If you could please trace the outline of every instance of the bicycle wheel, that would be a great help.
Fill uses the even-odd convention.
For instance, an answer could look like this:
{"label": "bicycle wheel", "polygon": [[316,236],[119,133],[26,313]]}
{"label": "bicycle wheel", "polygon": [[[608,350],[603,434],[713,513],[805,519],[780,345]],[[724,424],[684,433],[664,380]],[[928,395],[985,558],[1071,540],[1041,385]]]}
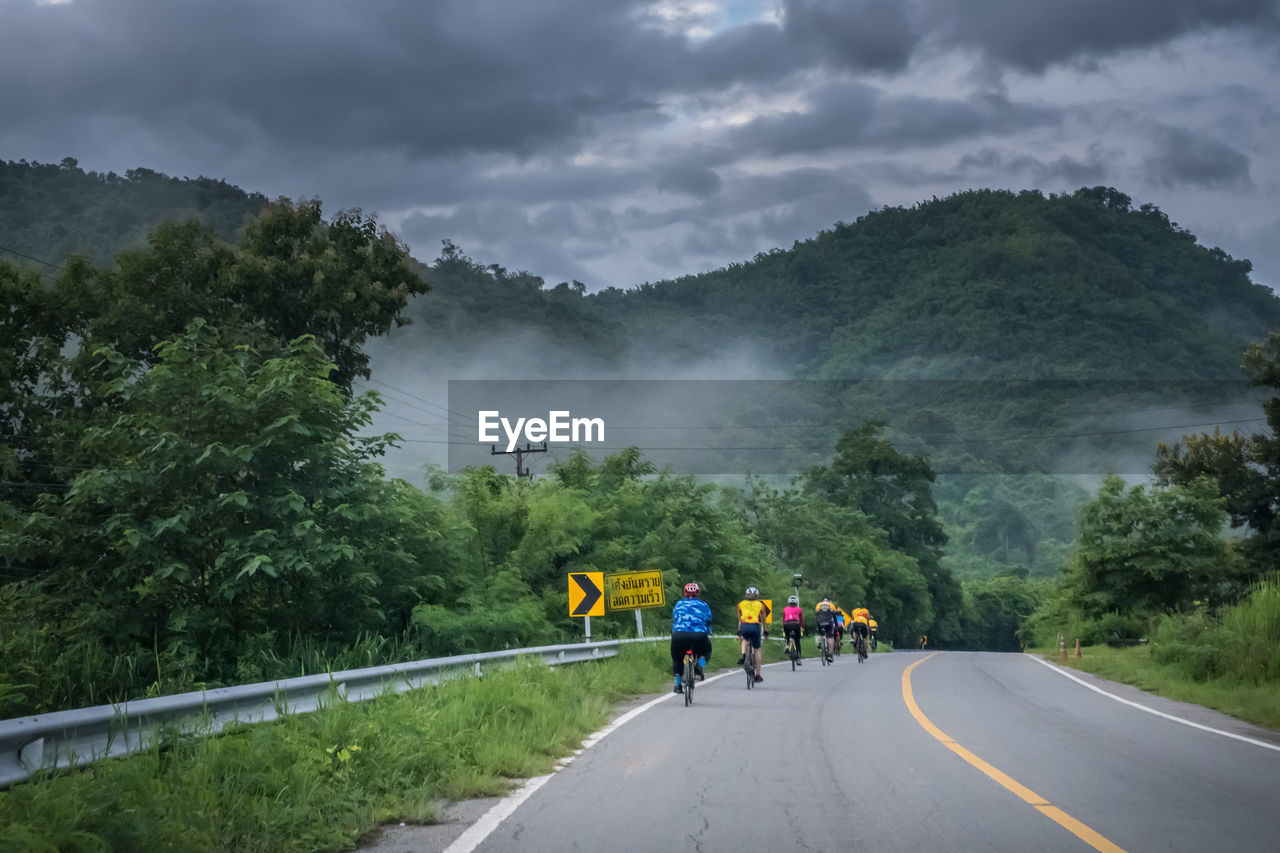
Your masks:
{"label": "bicycle wheel", "polygon": [[798,657],[798,649],[794,638],[788,639],[787,652],[788,656],[791,660],[792,670],[795,671]]}
{"label": "bicycle wheel", "polygon": [[829,642],[827,636],[823,635],[820,641],[820,655],[823,667],[829,665]]}
{"label": "bicycle wheel", "polygon": [[696,678],[696,665],[694,657],[691,653],[687,653],[684,660],[683,689],[686,707],[692,705],[692,699]]}
{"label": "bicycle wheel", "polygon": [[745,659],[744,668],[747,678],[747,687],[749,690],[754,688],[755,666],[755,650],[749,643]]}

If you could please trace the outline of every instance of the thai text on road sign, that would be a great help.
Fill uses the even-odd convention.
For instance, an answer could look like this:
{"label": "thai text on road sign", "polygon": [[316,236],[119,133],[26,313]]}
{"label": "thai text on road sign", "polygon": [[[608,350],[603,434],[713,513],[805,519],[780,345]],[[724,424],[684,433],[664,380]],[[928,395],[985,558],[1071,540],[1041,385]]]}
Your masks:
{"label": "thai text on road sign", "polygon": [[570,616],[577,617],[603,616],[605,612],[605,603],[603,594],[604,572],[577,572],[568,574],[568,595]]}
{"label": "thai text on road sign", "polygon": [[609,610],[612,611],[664,606],[665,602],[662,570],[651,570],[605,575],[606,596]]}

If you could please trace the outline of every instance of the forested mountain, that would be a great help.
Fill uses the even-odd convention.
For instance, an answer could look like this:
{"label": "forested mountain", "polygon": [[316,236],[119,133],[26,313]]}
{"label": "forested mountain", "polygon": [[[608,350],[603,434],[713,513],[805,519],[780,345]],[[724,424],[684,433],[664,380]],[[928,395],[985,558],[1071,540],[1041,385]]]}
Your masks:
{"label": "forested mountain", "polygon": [[197,219],[227,241],[233,240],[249,218],[260,212],[267,198],[211,178],[178,179],[144,168],[130,169],[123,177],[112,172],[105,175],[80,169],[75,158],[65,158],[59,165],[0,160],[0,255],[60,266],[71,254],[83,255],[98,263],[109,263],[121,249],[144,247],[150,234],[162,223]]}
{"label": "forested mountain", "polygon": [[1048,198],[1037,192],[972,191],[903,208],[882,209],[794,245],[712,273],[595,296],[601,307],[646,334],[663,335],[663,329],[719,328],[770,340],[802,376],[1009,379],[1237,378],[1241,346],[1262,336],[1280,321],[1280,300],[1267,288],[1249,281],[1250,263],[1201,246],[1153,205],[1134,208],[1129,198],[1111,188],[1096,188]]}
{"label": "forested mountain", "polygon": [[[635,355],[660,354],[712,358],[731,340],[751,340],[789,376],[915,379],[1239,379],[1240,352],[1280,324],[1280,300],[1269,288],[1249,281],[1250,263],[1201,245],[1154,205],[1138,205],[1116,189],[1097,187],[1066,195],[980,190],[867,214],[797,243],[706,274],[588,294],[578,281],[550,286],[533,272],[473,261],[451,243],[419,268],[433,290],[412,300],[407,309],[421,339],[455,351],[482,337],[543,332],[582,359],[617,367]],[[108,262],[122,249],[140,247],[159,223],[196,218],[227,241],[267,202],[264,197],[210,178],[176,179],[140,167],[121,176],[83,172],[70,157],[58,165],[0,161],[0,246],[58,265],[73,253]]]}
{"label": "forested mountain", "polygon": [[535,276],[470,262],[450,245],[432,267],[433,291],[409,307],[432,335],[461,327],[546,329],[608,363],[632,354],[677,353],[696,358],[711,357],[729,341],[749,338],[765,349],[793,377],[1021,379],[1238,379],[1240,352],[1280,322],[1280,301],[1269,288],[1249,281],[1250,263],[1203,246],[1153,205],[1137,206],[1115,189],[1098,187],[1062,196],[982,190],[868,214],[807,240],[707,274],[586,294],[573,282],[548,288]]}

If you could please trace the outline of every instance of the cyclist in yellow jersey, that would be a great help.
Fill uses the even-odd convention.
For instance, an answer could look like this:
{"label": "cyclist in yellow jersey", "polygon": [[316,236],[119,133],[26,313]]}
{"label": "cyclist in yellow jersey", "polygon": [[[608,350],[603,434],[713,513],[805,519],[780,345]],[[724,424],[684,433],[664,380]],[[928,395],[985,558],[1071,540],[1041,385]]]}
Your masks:
{"label": "cyclist in yellow jersey", "polygon": [[864,607],[858,607],[853,610],[851,616],[851,638],[856,640],[856,636],[861,636],[865,642],[869,636],[869,629],[870,615],[868,609]]}
{"label": "cyclist in yellow jersey", "polygon": [[[829,644],[834,642],[834,638],[836,627],[836,608],[829,598],[823,598],[815,607],[815,618],[819,648],[821,648],[821,636],[829,637]],[[829,662],[833,660],[830,648],[826,656]]]}
{"label": "cyclist in yellow jersey", "polygon": [[878,638],[877,634],[878,628],[878,622],[873,618],[869,618],[868,622],[868,626],[870,642],[870,647],[872,651],[876,650],[878,643]]}
{"label": "cyclist in yellow jersey", "polygon": [[759,600],[759,590],[753,586],[746,589],[744,600],[739,602],[737,606],[739,625],[738,635],[741,642],[741,654],[738,665],[745,663],[748,642],[756,650],[755,661],[755,682],[763,681],[761,674],[761,645],[763,625],[769,618],[770,609],[764,602]]}

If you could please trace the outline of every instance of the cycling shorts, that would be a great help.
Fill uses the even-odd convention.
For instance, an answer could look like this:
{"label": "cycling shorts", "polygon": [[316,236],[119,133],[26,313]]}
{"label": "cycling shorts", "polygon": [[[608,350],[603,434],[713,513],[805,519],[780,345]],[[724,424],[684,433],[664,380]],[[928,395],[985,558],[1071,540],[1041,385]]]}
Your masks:
{"label": "cycling shorts", "polygon": [[752,647],[758,649],[761,645],[761,625],[758,623],[740,623],[739,628],[739,636],[749,641]]}

